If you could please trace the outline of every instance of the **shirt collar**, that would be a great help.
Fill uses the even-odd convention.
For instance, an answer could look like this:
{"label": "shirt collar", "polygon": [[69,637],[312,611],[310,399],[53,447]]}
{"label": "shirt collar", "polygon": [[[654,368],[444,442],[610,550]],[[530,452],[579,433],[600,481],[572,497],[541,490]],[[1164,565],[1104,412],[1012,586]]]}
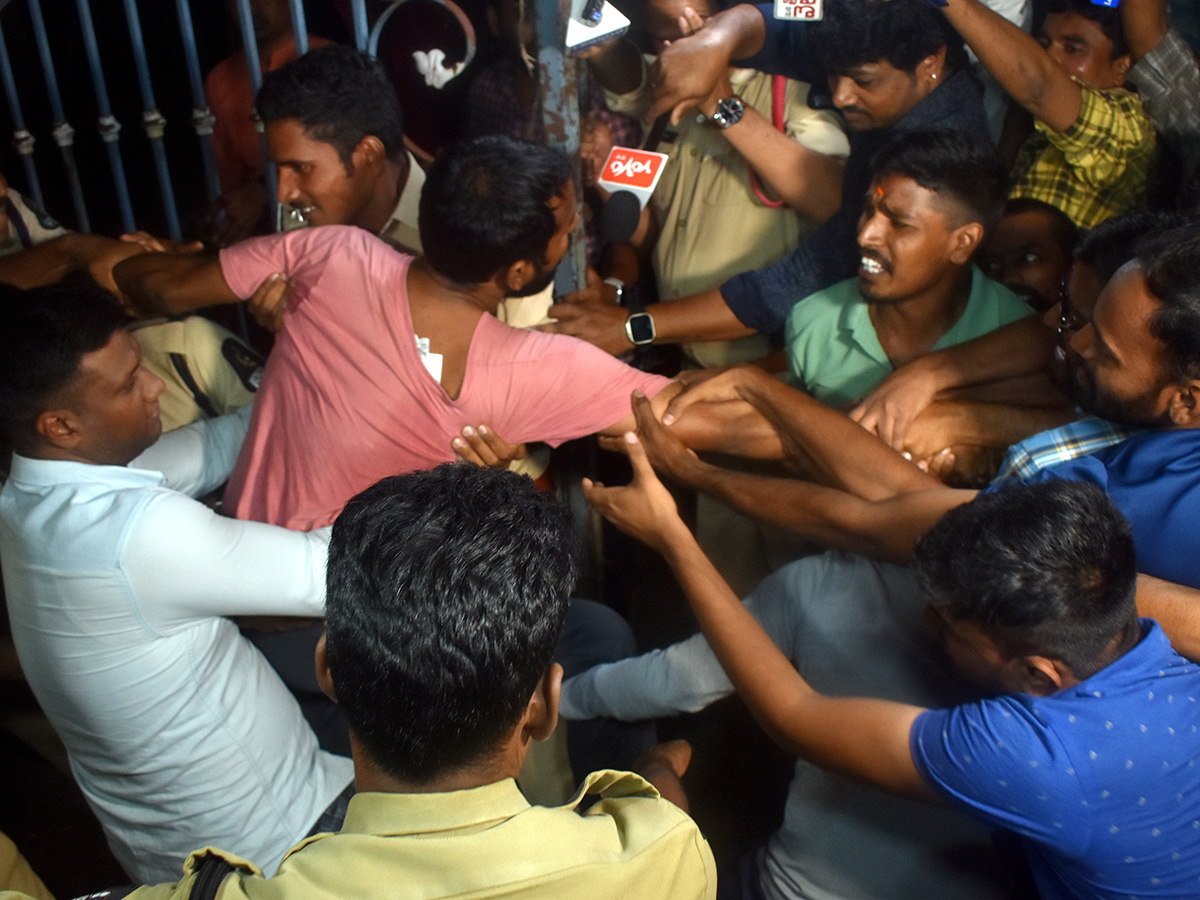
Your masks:
{"label": "shirt collar", "polygon": [[28,458],[13,452],[10,481],[50,487],[65,483],[92,482],[108,485],[149,486],[161,486],[166,484],[166,478],[161,472],[124,466],[101,465],[72,461]]}
{"label": "shirt collar", "polygon": [[397,204],[388,221],[380,233],[383,234],[389,231],[395,223],[415,228],[418,221],[419,204],[421,192],[425,178],[425,174],[412,154],[406,149],[405,153],[409,164],[407,177]]}
{"label": "shirt collar", "polygon": [[443,793],[393,793],[371,792],[358,793],[350,801],[342,831],[371,834],[402,835],[456,830],[483,826],[508,819],[531,807],[512,778],[470,789]]}

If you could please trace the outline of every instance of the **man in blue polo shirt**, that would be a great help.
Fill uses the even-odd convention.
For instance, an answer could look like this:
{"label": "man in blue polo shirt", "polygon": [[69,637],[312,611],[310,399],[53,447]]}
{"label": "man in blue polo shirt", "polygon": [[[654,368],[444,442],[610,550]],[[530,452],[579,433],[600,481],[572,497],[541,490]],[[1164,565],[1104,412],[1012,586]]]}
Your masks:
{"label": "man in blue polo shirt", "polygon": [[905,702],[824,696],[812,687],[721,579],[676,513],[673,499],[658,481],[636,437],[628,435],[635,482],[624,489],[585,484],[586,497],[614,524],[661,551],[674,570],[719,661],[752,712],[781,746],[815,764],[912,799],[950,804],[991,827],[1016,833],[1042,898],[1194,897],[1200,872],[1200,835],[1194,812],[1200,797],[1200,772],[1194,765],[1200,722],[1200,667],[1177,655],[1155,621],[1137,619],[1135,541],[1127,523],[1101,489],[1067,480],[1007,488],[953,509],[917,543],[916,564],[928,623],[957,669],[990,694],[948,709],[926,709]]}

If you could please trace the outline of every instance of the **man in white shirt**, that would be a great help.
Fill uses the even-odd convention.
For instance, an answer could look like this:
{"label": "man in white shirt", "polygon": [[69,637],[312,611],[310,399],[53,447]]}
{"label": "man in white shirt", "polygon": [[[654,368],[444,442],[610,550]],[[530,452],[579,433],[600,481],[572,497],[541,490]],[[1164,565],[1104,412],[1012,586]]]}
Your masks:
{"label": "man in white shirt", "polygon": [[245,412],[189,425],[159,440],[162,381],[141,366],[139,344],[125,329],[125,314],[98,288],[44,288],[0,297],[7,325],[0,339],[0,431],[14,451],[10,477],[0,493],[0,555],[14,639],[30,687],[68,749],[73,773],[104,828],[115,855],[132,878],[153,882],[177,877],[186,854],[204,844],[220,845],[273,872],[286,850],[316,827],[338,827],[323,815],[344,808],[352,777],[351,760],[322,752],[292,696],[267,663],[224,615],[323,615],[327,530],[303,535],[268,525],[223,518],[185,495],[202,495],[224,482],[235,460],[249,419]]}

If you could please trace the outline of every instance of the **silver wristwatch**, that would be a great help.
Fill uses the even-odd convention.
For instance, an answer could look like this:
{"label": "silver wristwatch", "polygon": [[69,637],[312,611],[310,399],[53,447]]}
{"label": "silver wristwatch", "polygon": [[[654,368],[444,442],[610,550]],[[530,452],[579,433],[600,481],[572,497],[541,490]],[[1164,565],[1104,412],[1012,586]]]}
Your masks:
{"label": "silver wristwatch", "polygon": [[715,123],[723,130],[728,128],[740,122],[744,115],[745,109],[743,102],[738,96],[734,95],[718,102],[716,109],[710,118]]}

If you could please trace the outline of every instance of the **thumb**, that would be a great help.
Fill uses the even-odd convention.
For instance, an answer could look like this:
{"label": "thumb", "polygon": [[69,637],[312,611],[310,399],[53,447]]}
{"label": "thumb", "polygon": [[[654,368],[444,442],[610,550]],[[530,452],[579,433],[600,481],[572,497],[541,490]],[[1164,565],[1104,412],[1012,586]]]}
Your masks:
{"label": "thumb", "polygon": [[626,448],[633,470],[633,482],[639,484],[647,480],[656,480],[657,478],[643,446],[634,432],[630,431],[624,434]]}

